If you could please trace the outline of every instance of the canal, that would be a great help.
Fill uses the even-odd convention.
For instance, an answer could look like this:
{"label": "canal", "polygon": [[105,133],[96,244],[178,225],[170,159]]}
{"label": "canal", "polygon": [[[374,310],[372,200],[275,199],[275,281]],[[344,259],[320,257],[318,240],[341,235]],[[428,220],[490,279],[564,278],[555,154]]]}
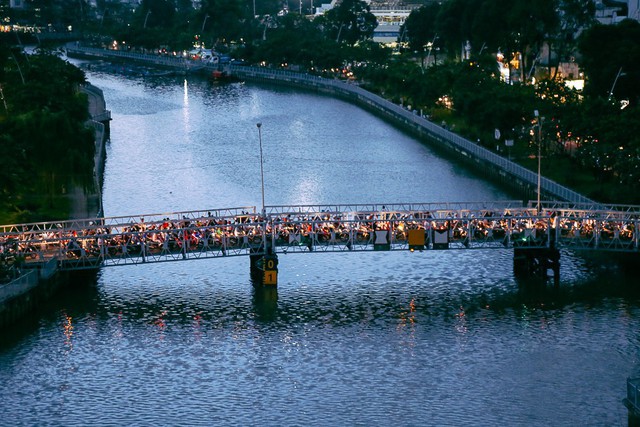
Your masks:
{"label": "canal", "polygon": [[[76,276],[58,296],[0,337],[0,424],[23,425],[465,425],[626,425],[628,412],[622,403],[627,377],[640,375],[640,295],[635,278],[602,259],[563,253],[559,289],[514,280],[510,250],[281,255],[278,292],[256,293],[250,284],[248,259],[242,257],[103,269],[94,276]],[[113,119],[105,173],[103,199],[106,216],[261,205],[258,123],[262,123],[266,204],[324,204],[508,200],[518,198],[452,161],[440,158],[431,149],[369,113],[340,100],[294,90],[238,83],[219,85],[195,78],[146,78],[88,70],[88,81],[103,89]]]}

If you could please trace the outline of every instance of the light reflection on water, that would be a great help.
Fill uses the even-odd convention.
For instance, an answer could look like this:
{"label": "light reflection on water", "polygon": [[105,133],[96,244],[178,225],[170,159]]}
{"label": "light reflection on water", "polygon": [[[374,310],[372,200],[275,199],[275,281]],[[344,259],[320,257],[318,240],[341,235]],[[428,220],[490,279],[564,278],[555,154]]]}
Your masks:
{"label": "light reflection on water", "polygon": [[[248,260],[243,257],[103,269],[94,281],[84,278],[41,308],[37,315],[0,338],[0,412],[15,425],[450,425],[622,425],[627,418],[623,404],[626,376],[639,373],[640,296],[631,279],[595,260],[563,252],[559,289],[514,282],[511,251],[457,251],[280,255],[279,288],[259,293],[250,285]],[[256,204],[259,194],[256,121],[265,124],[265,142],[279,146],[268,154],[267,195],[272,204],[506,199],[510,196],[454,165],[438,159],[431,151],[364,112],[336,100],[283,90],[270,91],[245,85],[213,87],[203,83],[123,81],[121,77],[97,75],[91,81],[103,88],[114,117],[105,182],[104,204],[108,215],[171,211]]]}

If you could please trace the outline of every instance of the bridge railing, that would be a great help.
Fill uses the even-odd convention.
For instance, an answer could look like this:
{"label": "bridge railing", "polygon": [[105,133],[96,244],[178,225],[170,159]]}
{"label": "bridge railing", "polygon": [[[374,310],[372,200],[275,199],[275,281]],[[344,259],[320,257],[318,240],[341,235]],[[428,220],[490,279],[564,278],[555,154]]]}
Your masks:
{"label": "bridge railing", "polygon": [[397,212],[402,215],[408,215],[412,213],[443,212],[460,212],[466,210],[474,212],[483,215],[494,212],[502,212],[509,209],[520,210],[525,208],[521,200],[507,200],[505,201],[479,202],[452,202],[430,203],[388,203],[354,204],[316,205],[278,206],[266,206],[266,210],[267,214],[280,216],[287,215],[315,215],[334,212],[333,213],[356,215],[360,213],[366,213],[385,212],[390,213]]}
{"label": "bridge railing", "polygon": [[[614,216],[595,211],[582,210],[558,212],[516,206],[506,201],[500,210],[499,204],[464,202],[452,208],[454,204],[388,204],[381,210],[379,205],[364,205],[267,206],[267,217],[255,213],[255,209],[239,208],[146,215],[117,217],[65,222],[74,227],[52,229],[39,223],[39,231],[32,227],[11,226],[12,232],[0,234],[0,249],[4,263],[21,260],[27,264],[36,264],[56,259],[62,268],[93,268],[104,265],[117,265],[263,253],[268,246],[277,252],[306,252],[425,249],[469,249],[522,247],[535,248],[558,248],[637,252],[640,244],[640,220],[636,214],[622,215],[616,211]],[[81,223],[86,228],[76,228]]]}
{"label": "bridge railing", "polygon": [[[591,202],[592,203],[578,203],[562,201],[541,201],[541,207],[546,210],[563,211],[588,211],[595,212],[595,211],[611,213],[619,213],[623,215],[633,214],[640,215],[640,205],[633,205],[611,204]],[[527,206],[534,207],[534,202],[530,201]]]}
{"label": "bridge railing", "polygon": [[[406,215],[397,215],[389,212],[348,214],[340,220],[330,215],[314,215],[304,218],[297,218],[269,216],[266,220],[217,220],[206,223],[182,222],[176,227],[167,227],[159,223],[146,223],[131,227],[92,229],[83,233],[61,234],[21,242],[14,254],[24,257],[27,263],[58,259],[62,268],[93,268],[104,265],[117,265],[242,255],[263,252],[267,246],[277,252],[360,251],[380,249],[393,250],[436,248],[478,248],[523,246],[530,247],[549,247],[553,238],[550,218],[532,216],[526,211],[508,217],[468,216],[466,211],[445,213],[436,211],[432,217],[430,213]],[[416,241],[412,243],[412,234]]]}
{"label": "bridge railing", "polygon": [[171,56],[136,52],[120,50],[116,50],[90,47],[71,44],[66,47],[67,53],[75,53],[98,58],[109,57],[119,59],[127,59],[139,61],[176,68],[186,68],[192,63],[196,62],[182,56]]}
{"label": "bridge railing", "polygon": [[134,215],[105,217],[67,220],[5,225],[0,225],[0,238],[13,238],[24,239],[35,233],[62,233],[107,227],[128,226],[146,222],[178,222],[188,220],[194,221],[202,219],[235,217],[245,215],[256,216],[256,206],[241,207],[162,213],[154,213]]}

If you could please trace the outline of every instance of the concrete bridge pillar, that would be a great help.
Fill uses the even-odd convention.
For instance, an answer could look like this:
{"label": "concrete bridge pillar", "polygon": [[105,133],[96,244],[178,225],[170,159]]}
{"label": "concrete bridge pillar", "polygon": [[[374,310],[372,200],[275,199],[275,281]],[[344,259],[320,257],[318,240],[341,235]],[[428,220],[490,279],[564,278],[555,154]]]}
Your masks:
{"label": "concrete bridge pillar", "polygon": [[536,277],[545,280],[549,278],[549,272],[550,272],[556,286],[559,285],[560,263],[560,254],[558,249],[553,248],[514,248],[514,273],[516,277]]}
{"label": "concrete bridge pillar", "polygon": [[262,251],[262,248],[258,249],[259,253],[250,254],[250,262],[251,278],[255,286],[277,287],[278,261],[277,254],[273,251],[271,247],[267,247],[267,251]]}

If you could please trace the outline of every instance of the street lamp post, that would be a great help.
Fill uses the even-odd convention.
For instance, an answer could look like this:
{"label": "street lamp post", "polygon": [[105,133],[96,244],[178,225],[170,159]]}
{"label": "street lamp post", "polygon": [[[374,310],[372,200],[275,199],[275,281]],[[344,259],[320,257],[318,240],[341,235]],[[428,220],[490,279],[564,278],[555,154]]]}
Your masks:
{"label": "street lamp post", "polygon": [[435,43],[438,38],[438,36],[439,35],[435,34],[432,41],[428,43],[427,42],[428,51],[429,49],[428,54],[426,60],[426,67],[430,66],[429,65],[429,61],[431,54],[432,49],[436,48],[435,47]]}
{"label": "street lamp post", "polygon": [[204,31],[205,26],[207,21],[210,16],[207,14],[206,14],[204,19],[203,22],[201,30],[201,33],[205,32]]}
{"label": "street lamp post", "polygon": [[151,13],[151,10],[149,10],[146,15],[145,18],[143,26],[143,29],[146,29],[148,18]]}
{"label": "street lamp post", "polygon": [[537,158],[538,156],[537,173],[537,202],[536,209],[539,214],[541,210],[541,150],[541,140],[542,138],[541,129],[543,117],[539,117],[539,113],[538,110],[534,110],[534,116],[536,117],[538,129],[538,153]]}
{"label": "street lamp post", "polygon": [[3,104],[5,109],[5,113],[9,114],[8,113],[8,109],[6,101],[4,95],[1,83],[0,86],[0,98],[2,98]]}
{"label": "street lamp post", "polygon": [[610,91],[609,92],[608,98],[609,100],[612,98],[615,87],[618,80],[621,75],[625,75],[624,74],[622,71],[622,67],[620,67],[615,78],[612,86]]}
{"label": "street lamp post", "polygon": [[263,152],[262,145],[261,128],[262,124],[260,122],[255,126],[257,126],[259,135],[260,158],[261,185],[262,205],[262,214],[263,218],[266,218],[265,203],[264,186],[264,182],[263,159]]}

